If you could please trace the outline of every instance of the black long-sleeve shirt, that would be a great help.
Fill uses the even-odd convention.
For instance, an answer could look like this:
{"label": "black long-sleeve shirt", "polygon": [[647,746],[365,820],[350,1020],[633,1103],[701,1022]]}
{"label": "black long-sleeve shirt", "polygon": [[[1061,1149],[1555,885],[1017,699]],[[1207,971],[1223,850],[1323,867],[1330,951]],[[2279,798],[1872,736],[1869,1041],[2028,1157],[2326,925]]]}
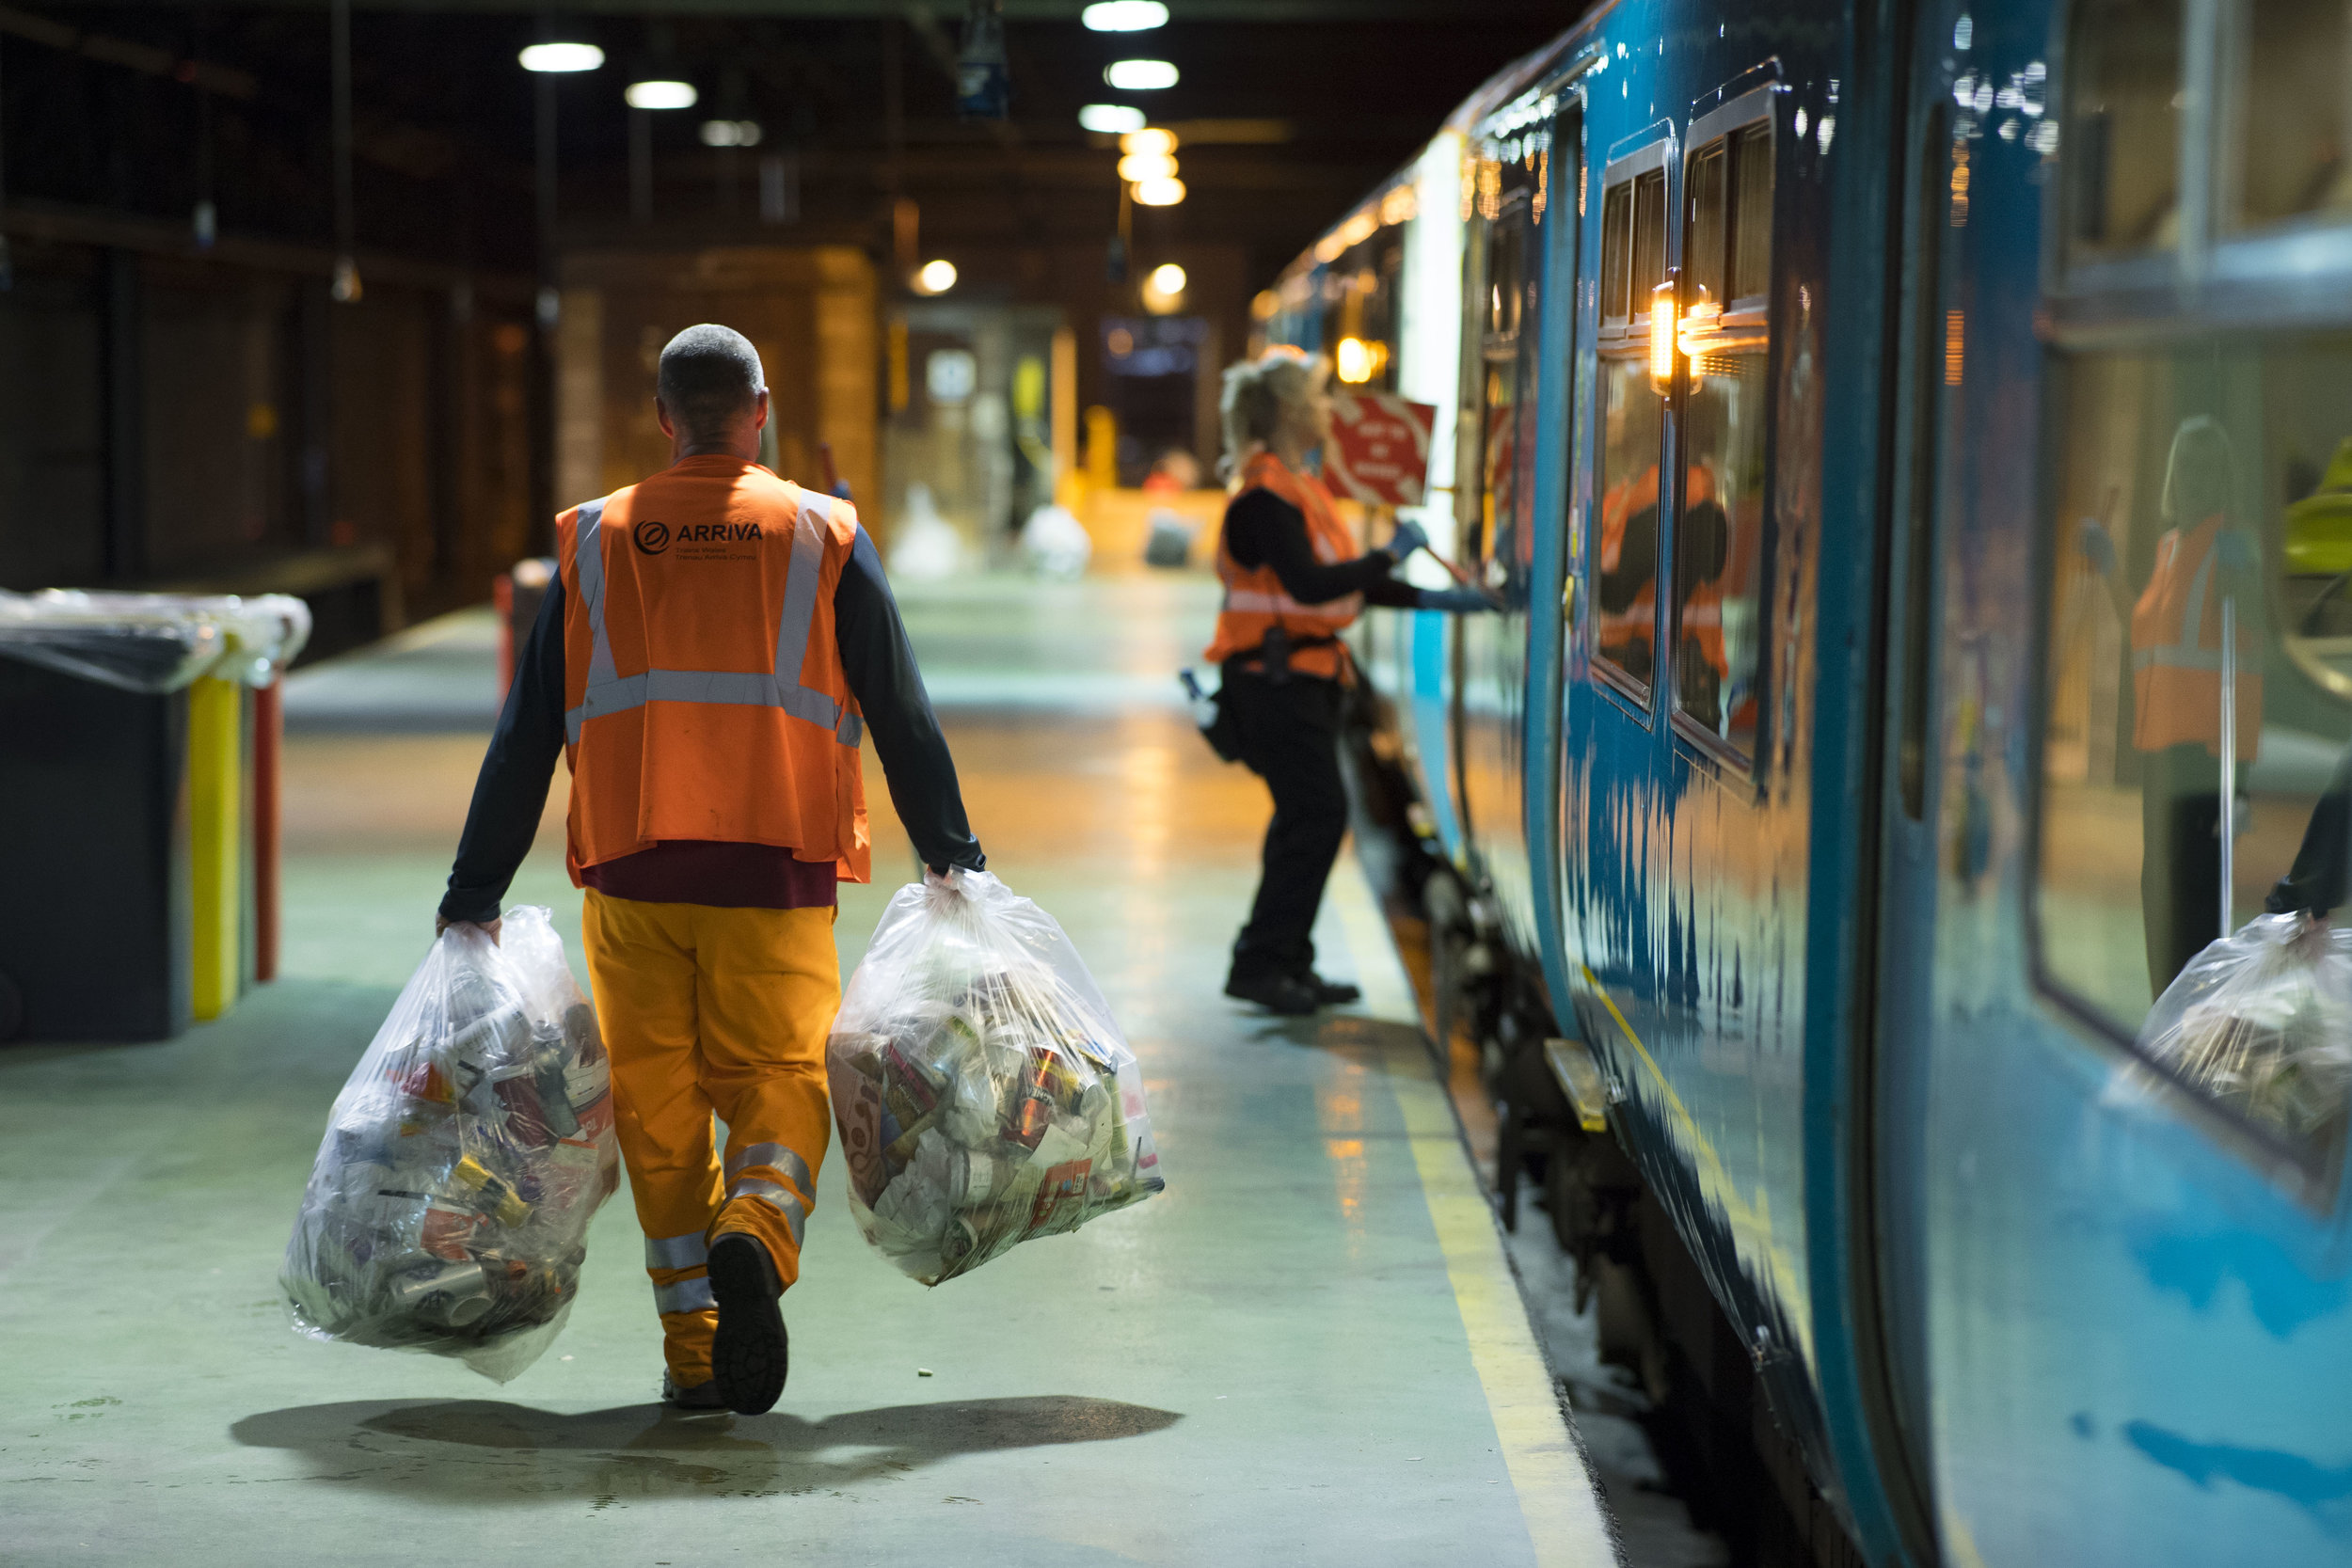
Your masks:
{"label": "black long-sleeve shirt", "polygon": [[1376,549],[1348,562],[1326,564],[1315,557],[1301,511],[1264,487],[1253,487],[1230,501],[1224,519],[1225,545],[1236,562],[1247,568],[1271,566],[1288,595],[1301,604],[1319,604],[1360,593],[1368,604],[1395,608],[1420,608],[1423,591],[1393,578],[1396,560],[1386,551]]}
{"label": "black long-sleeve shirt", "polygon": [[[834,595],[836,642],[847,679],[883,768],[892,803],[923,862],[931,866],[984,867],[985,858],[970,829],[951,755],[939,727],[878,553],[861,526]],[[552,580],[517,666],[476,785],[440,914],[451,921],[485,922],[497,915],[509,884],[532,845],[565,736],[564,596],[561,576]]]}

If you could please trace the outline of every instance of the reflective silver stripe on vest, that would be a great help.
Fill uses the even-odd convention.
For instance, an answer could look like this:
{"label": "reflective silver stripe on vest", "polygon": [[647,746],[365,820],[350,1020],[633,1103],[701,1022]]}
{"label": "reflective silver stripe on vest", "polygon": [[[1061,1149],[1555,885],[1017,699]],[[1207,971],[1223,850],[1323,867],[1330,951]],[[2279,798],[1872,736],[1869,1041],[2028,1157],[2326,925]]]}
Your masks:
{"label": "reflective silver stripe on vest", "polygon": [[646,1267],[651,1269],[676,1270],[707,1265],[708,1254],[704,1232],[697,1231],[669,1238],[646,1238],[644,1245]]}
{"label": "reflective silver stripe on vest", "polygon": [[771,1142],[747,1146],[727,1159],[724,1165],[725,1179],[731,1181],[744,1170],[757,1166],[766,1166],[779,1170],[804,1192],[813,1193],[814,1185],[811,1174],[803,1160],[787,1146]]}
{"label": "reflective silver stripe on vest", "polygon": [[1226,592],[1225,608],[1232,611],[1329,619],[1351,618],[1361,610],[1362,601],[1360,594],[1351,594],[1314,606],[1303,605],[1286,594],[1270,594],[1255,590],[1233,588]]}
{"label": "reflective silver stripe on vest", "polygon": [[[2210,650],[2202,644],[2202,623],[2216,559],[2222,546],[2218,531],[2203,552],[2184,600],[2177,642],[2133,651],[2132,665],[2135,671],[2157,668],[2220,673],[2223,663],[2222,651],[2217,644]],[[2174,552],[2185,546],[2185,534],[2175,540]]]}
{"label": "reflective silver stripe on vest", "polygon": [[832,731],[843,745],[856,746],[863,729],[830,695],[800,684],[815,620],[825,550],[818,524],[830,519],[830,500],[803,491],[771,671],[765,673],[651,670],[627,677],[618,676],[608,630],[601,499],[580,505],[574,532],[575,577],[593,641],[583,702],[565,715],[567,740],[577,745],[585,721],[660,702],[769,706]]}
{"label": "reflective silver stripe on vest", "polygon": [[796,1247],[802,1243],[805,1222],[805,1208],[799,1196],[788,1188],[778,1183],[754,1179],[748,1179],[733,1183],[728,1192],[729,1198],[755,1198],[779,1211],[785,1218]]}
{"label": "reflective silver stripe on vest", "polygon": [[657,1286],[654,1291],[659,1314],[668,1314],[716,1308],[715,1298],[707,1277],[696,1277],[667,1286]]}

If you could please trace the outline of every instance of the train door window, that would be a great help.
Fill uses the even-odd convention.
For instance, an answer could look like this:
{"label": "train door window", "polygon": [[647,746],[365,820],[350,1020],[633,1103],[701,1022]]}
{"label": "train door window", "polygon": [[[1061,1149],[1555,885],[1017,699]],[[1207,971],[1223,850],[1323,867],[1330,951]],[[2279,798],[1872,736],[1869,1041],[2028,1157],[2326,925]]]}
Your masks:
{"label": "train door window", "polygon": [[1514,193],[1486,231],[1486,309],[1479,357],[1480,456],[1480,509],[1467,556],[1478,564],[1503,556],[1518,515],[1519,471],[1518,354],[1524,306],[1529,203],[1523,193]]}
{"label": "train door window", "polygon": [[1772,165],[1772,93],[1768,90],[1744,95],[1693,124],[1686,177],[1682,343],[1687,357],[1681,440],[1682,481],[1676,537],[1672,641],[1675,702],[1679,722],[1746,755],[1752,753],[1757,720],[1761,638]]}
{"label": "train door window", "polygon": [[1652,290],[1667,278],[1667,172],[1671,144],[1661,140],[1608,165],[1603,171],[1602,302],[1597,342],[1602,419],[1599,436],[1597,535],[1593,551],[1596,666],[1606,679],[1645,700],[1655,675],[1657,626],[1656,593],[1661,547],[1659,517],[1663,402],[1649,381],[1647,340]]}
{"label": "train door window", "polygon": [[2036,911],[2042,981],[2064,1001],[2323,1176],[2340,1156],[2352,1093],[2352,1029],[2339,1002],[2273,984],[2249,996],[2209,990],[2188,1008],[2151,1006],[2216,939],[2268,911],[2294,918],[2246,934],[2272,944],[2286,977],[2298,969],[2280,943],[2342,944],[2317,918],[2352,902],[2352,332],[2203,336],[2164,347],[2079,353],[2060,359],[2051,400],[2056,467],[2048,526]]}
{"label": "train door window", "polygon": [[2222,225],[2246,231],[2298,219],[2343,219],[2352,213],[2352,101],[2344,85],[2346,67],[2352,60],[2352,10],[2344,0],[2242,0],[2229,10],[2223,37],[2227,104],[2220,127],[2225,151],[2218,167],[2226,185],[2217,205]]}
{"label": "train door window", "polygon": [[[2071,186],[2067,204],[2069,254],[2075,261],[2100,260],[2134,252],[2173,249],[2179,238],[2183,0],[2077,0],[2069,39],[2069,97],[2064,145]],[[1953,90],[1962,111],[1989,114],[2006,87],[2022,92],[2023,84],[1996,83],[1989,76],[1963,70]],[[1955,171],[1955,198],[1964,197],[1965,166]]]}

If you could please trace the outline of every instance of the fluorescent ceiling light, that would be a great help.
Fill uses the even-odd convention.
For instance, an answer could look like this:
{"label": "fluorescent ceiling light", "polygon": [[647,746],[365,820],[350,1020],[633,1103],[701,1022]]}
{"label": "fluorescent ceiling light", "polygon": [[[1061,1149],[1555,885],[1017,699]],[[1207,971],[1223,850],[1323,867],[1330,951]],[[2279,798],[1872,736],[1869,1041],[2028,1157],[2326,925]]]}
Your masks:
{"label": "fluorescent ceiling light", "polygon": [[1185,198],[1186,190],[1183,181],[1173,178],[1164,178],[1138,182],[1134,188],[1134,199],[1140,204],[1148,206],[1171,206],[1181,203]]}
{"label": "fluorescent ceiling light", "polygon": [[1184,268],[1176,263],[1168,262],[1158,266],[1148,276],[1146,288],[1165,296],[1180,296],[1185,290],[1188,280]]}
{"label": "fluorescent ceiling light", "polygon": [[1158,0],[1097,0],[1084,8],[1081,18],[1083,24],[1091,31],[1128,32],[1145,30],[1164,25],[1169,17],[1167,7]]}
{"label": "fluorescent ceiling light", "polygon": [[1175,177],[1178,172],[1177,160],[1163,153],[1131,153],[1118,161],[1118,173],[1120,179],[1131,183]]}
{"label": "fluorescent ceiling light", "polygon": [[1082,106],[1078,118],[1083,129],[1099,134],[1118,134],[1140,131],[1146,126],[1147,117],[1140,108],[1120,104],[1097,103]]}
{"label": "fluorescent ceiling light", "polygon": [[566,73],[594,71],[604,63],[604,52],[594,44],[572,41],[553,41],[530,45],[521,50],[518,56],[519,63],[526,71],[544,73]]}
{"label": "fluorescent ceiling light", "polygon": [[1132,131],[1122,135],[1120,144],[1122,152],[1130,154],[1171,154],[1178,149],[1178,138],[1172,131],[1161,127]]}
{"label": "fluorescent ceiling light", "polygon": [[672,80],[645,80],[629,85],[625,90],[625,99],[629,107],[644,110],[674,110],[692,107],[699,98],[695,87],[689,83]]}
{"label": "fluorescent ceiling light", "polygon": [[918,271],[915,280],[918,291],[931,294],[942,293],[951,289],[957,281],[958,270],[950,261],[936,259],[925,263]]}
{"label": "fluorescent ceiling light", "polygon": [[1104,80],[1113,88],[1123,91],[1157,90],[1174,87],[1179,81],[1179,71],[1171,62],[1152,59],[1130,59],[1115,62],[1105,69]]}
{"label": "fluorescent ceiling light", "polygon": [[700,139],[704,145],[715,148],[756,146],[762,138],[763,131],[758,122],[751,120],[708,119],[703,122],[699,129]]}

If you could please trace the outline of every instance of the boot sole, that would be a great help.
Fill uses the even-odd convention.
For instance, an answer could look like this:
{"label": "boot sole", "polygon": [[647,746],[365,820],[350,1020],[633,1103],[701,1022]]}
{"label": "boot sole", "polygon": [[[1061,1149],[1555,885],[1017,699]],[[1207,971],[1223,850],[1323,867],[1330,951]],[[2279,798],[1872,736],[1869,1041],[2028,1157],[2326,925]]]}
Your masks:
{"label": "boot sole", "polygon": [[781,1396],[788,1373],[788,1345],[774,1272],[762,1244],[751,1237],[725,1236],[710,1248],[707,1271],[719,1315],[712,1349],[713,1376],[727,1408],[739,1414],[755,1415],[770,1411]]}

